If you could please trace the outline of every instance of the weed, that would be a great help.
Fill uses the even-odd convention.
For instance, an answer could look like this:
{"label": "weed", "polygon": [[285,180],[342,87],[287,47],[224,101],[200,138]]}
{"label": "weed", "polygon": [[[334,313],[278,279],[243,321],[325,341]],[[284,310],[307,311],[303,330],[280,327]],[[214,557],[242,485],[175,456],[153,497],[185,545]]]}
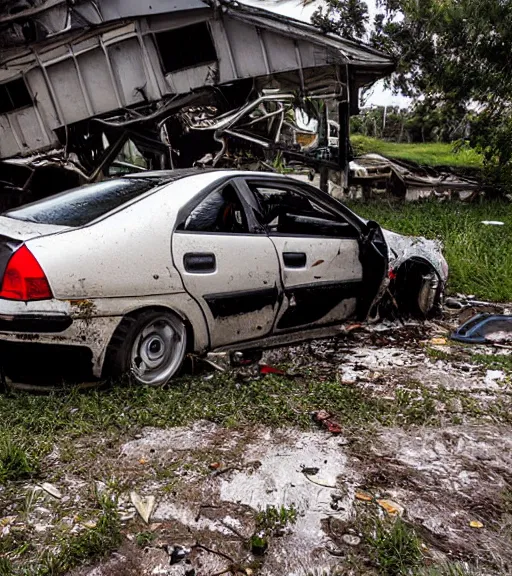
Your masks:
{"label": "weed", "polygon": [[96,526],[83,532],[77,536],[61,543],[60,550],[57,554],[47,554],[43,559],[37,572],[38,576],[59,576],[86,562],[103,557],[118,547],[121,541],[120,522],[117,509],[117,501],[106,495],[102,495],[99,500],[101,514]]}
{"label": "weed", "polygon": [[269,540],[273,537],[283,536],[288,526],[295,523],[297,519],[297,511],[293,504],[289,507],[282,506],[279,508],[272,506],[267,506],[265,510],[259,512],[256,516],[256,531],[250,539],[249,544],[250,549],[254,554],[261,555],[265,553],[268,547]]}
{"label": "weed", "polygon": [[[423,568],[414,573],[414,576],[483,576],[490,573],[486,570],[481,570],[478,568],[465,563],[451,563],[438,566],[432,566],[427,568]],[[495,576],[501,574],[504,576],[508,572],[497,572],[494,568],[492,572]]]}
{"label": "weed", "polygon": [[24,445],[14,441],[10,436],[3,436],[0,440],[0,484],[4,484],[8,481],[24,479],[33,475],[37,470],[38,464],[34,457],[29,455]]}
{"label": "weed", "polygon": [[154,533],[147,531],[143,532],[141,532],[137,533],[136,538],[136,542],[139,547],[144,548],[150,545],[156,537]]}
{"label": "weed", "polygon": [[371,536],[367,536],[367,542],[374,561],[378,568],[379,572],[382,576],[401,576],[409,573],[420,566],[422,559],[421,542],[413,528],[400,518],[394,520],[375,518]]}
{"label": "weed", "polygon": [[475,363],[480,364],[490,369],[501,370],[506,371],[504,372],[512,373],[512,355],[492,354],[473,354],[471,357],[471,361]]}
{"label": "weed", "polygon": [[6,558],[0,557],[0,576],[13,576],[14,574],[12,563]]}
{"label": "weed", "polygon": [[265,510],[259,512],[256,517],[256,522],[257,530],[265,532],[268,535],[280,535],[288,526],[296,523],[298,514],[296,509],[293,505],[289,507],[282,506],[279,508],[272,506],[267,506]]}

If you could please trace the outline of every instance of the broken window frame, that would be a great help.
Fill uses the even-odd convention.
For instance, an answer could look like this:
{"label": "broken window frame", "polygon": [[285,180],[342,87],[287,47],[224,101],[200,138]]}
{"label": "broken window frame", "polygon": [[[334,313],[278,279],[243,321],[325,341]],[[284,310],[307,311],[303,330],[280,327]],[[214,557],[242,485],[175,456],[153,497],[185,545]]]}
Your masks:
{"label": "broken window frame", "polygon": [[[302,237],[306,236],[317,237],[338,238],[342,239],[351,238],[360,238],[360,227],[351,222],[351,219],[332,207],[318,201],[313,194],[309,194],[307,190],[290,182],[284,181],[279,181],[271,178],[265,179],[249,177],[242,179],[247,188],[247,192],[252,198],[251,206],[253,207],[255,217],[261,229],[270,236],[281,236],[290,237],[297,236]],[[327,218],[319,216],[319,220],[324,220],[327,226],[329,221],[344,227],[350,233],[346,234],[335,233],[329,234],[303,232],[284,232],[274,231],[269,228],[269,225],[262,220],[261,207],[259,199],[252,189],[255,185],[264,188],[274,188],[277,190],[287,191],[302,197],[312,204],[313,208],[317,207],[326,213]]]}
{"label": "broken window frame", "polygon": [[[218,62],[218,55],[210,28],[207,21],[198,22],[177,28],[155,32],[151,34],[164,76],[197,67],[204,66]],[[169,67],[165,53],[162,49],[161,40],[164,35],[187,34],[182,31],[189,29],[200,27],[204,27],[203,33],[208,35],[209,45],[204,52],[207,53],[208,58],[178,66],[177,68],[173,66]],[[181,55],[185,55],[192,56],[198,52],[197,48],[188,50],[183,46],[180,51]],[[188,42],[193,42],[193,35],[198,33],[192,32],[187,39]],[[209,50],[213,51],[208,54]]]}
{"label": "broken window frame", "polygon": [[[0,84],[0,115],[8,114],[28,107],[33,106],[33,100],[27,85],[23,77],[23,76],[1,83]],[[13,96],[13,90],[9,90],[9,86],[12,86],[16,84],[17,86],[16,91],[21,89],[22,95],[20,99],[21,104],[17,104]],[[3,106],[4,102],[11,105]],[[2,91],[6,95],[2,96]]]}
{"label": "broken window frame", "polygon": [[[212,191],[191,209],[185,220],[177,229],[185,232],[201,234],[232,234],[237,235],[249,234],[249,221],[247,213],[236,187],[232,182],[228,182]],[[228,208],[230,203],[223,195],[228,188],[234,196],[237,204],[236,210],[240,212],[240,216],[241,222],[236,221],[236,224],[242,228],[241,230],[216,229],[219,225],[219,218],[223,212],[226,217],[226,208]],[[210,224],[209,229],[203,229],[191,226],[191,220],[194,216],[194,213],[200,213],[205,210],[218,208],[219,208],[214,219]],[[215,196],[220,196],[223,204],[218,204],[214,207],[213,205],[208,206],[210,199]]]}

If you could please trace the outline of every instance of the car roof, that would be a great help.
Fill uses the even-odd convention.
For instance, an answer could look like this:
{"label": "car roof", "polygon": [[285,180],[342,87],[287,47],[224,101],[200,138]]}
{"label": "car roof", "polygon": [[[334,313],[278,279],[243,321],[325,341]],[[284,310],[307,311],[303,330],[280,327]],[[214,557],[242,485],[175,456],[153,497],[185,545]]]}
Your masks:
{"label": "car roof", "polygon": [[217,173],[220,177],[229,174],[236,176],[270,176],[287,179],[287,176],[279,173],[229,169],[221,168],[182,168],[184,169],[164,170],[157,170],[140,172],[116,176],[116,178],[141,179],[151,179],[155,180],[155,185],[170,183],[188,177],[210,173]]}
{"label": "car roof", "polygon": [[168,183],[190,176],[211,172],[224,172],[224,170],[213,168],[183,168],[185,169],[163,170],[158,170],[146,171],[129,174],[119,175],[114,178],[142,179],[151,179],[155,180],[155,183]]}

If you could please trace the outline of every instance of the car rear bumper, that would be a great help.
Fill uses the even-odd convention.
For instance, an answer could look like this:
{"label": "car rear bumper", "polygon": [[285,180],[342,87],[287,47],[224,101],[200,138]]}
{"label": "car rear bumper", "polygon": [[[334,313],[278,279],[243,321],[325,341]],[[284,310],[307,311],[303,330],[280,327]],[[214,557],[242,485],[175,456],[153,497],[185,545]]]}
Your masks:
{"label": "car rear bumper", "polygon": [[[19,358],[25,357],[25,362],[40,362],[47,357],[52,363],[62,364],[66,378],[71,375],[66,366],[73,355],[81,356],[78,364],[83,365],[87,356],[92,376],[101,377],[103,364],[107,347],[122,317],[104,316],[76,317],[76,306],[73,310],[69,302],[53,300],[27,303],[2,300],[0,304],[0,361],[5,364],[10,353]],[[77,371],[77,378],[83,377],[84,371],[82,366]],[[12,346],[13,344],[23,345],[25,346]],[[42,350],[46,350],[45,354],[41,354]],[[11,343],[7,347],[4,343]]]}
{"label": "car rear bumper", "polygon": [[17,315],[11,314],[0,314],[0,332],[27,333],[58,333],[66,331],[73,324],[73,319],[69,316],[65,314],[21,314]]}

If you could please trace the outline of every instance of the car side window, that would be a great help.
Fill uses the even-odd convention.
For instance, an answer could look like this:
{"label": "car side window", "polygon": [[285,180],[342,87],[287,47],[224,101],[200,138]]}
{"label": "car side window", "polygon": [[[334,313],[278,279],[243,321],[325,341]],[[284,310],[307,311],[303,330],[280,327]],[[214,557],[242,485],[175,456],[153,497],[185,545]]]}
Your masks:
{"label": "car side window", "polygon": [[353,235],[352,226],[340,220],[338,216],[326,210],[308,197],[287,187],[281,187],[273,185],[248,183],[250,189],[256,198],[260,207],[257,217],[259,221],[270,233],[313,236],[345,237]]}
{"label": "car side window", "polygon": [[213,191],[195,207],[187,218],[182,228],[183,230],[199,232],[238,233],[248,233],[247,219],[241,202],[236,191],[231,184],[227,184],[223,189]]}

